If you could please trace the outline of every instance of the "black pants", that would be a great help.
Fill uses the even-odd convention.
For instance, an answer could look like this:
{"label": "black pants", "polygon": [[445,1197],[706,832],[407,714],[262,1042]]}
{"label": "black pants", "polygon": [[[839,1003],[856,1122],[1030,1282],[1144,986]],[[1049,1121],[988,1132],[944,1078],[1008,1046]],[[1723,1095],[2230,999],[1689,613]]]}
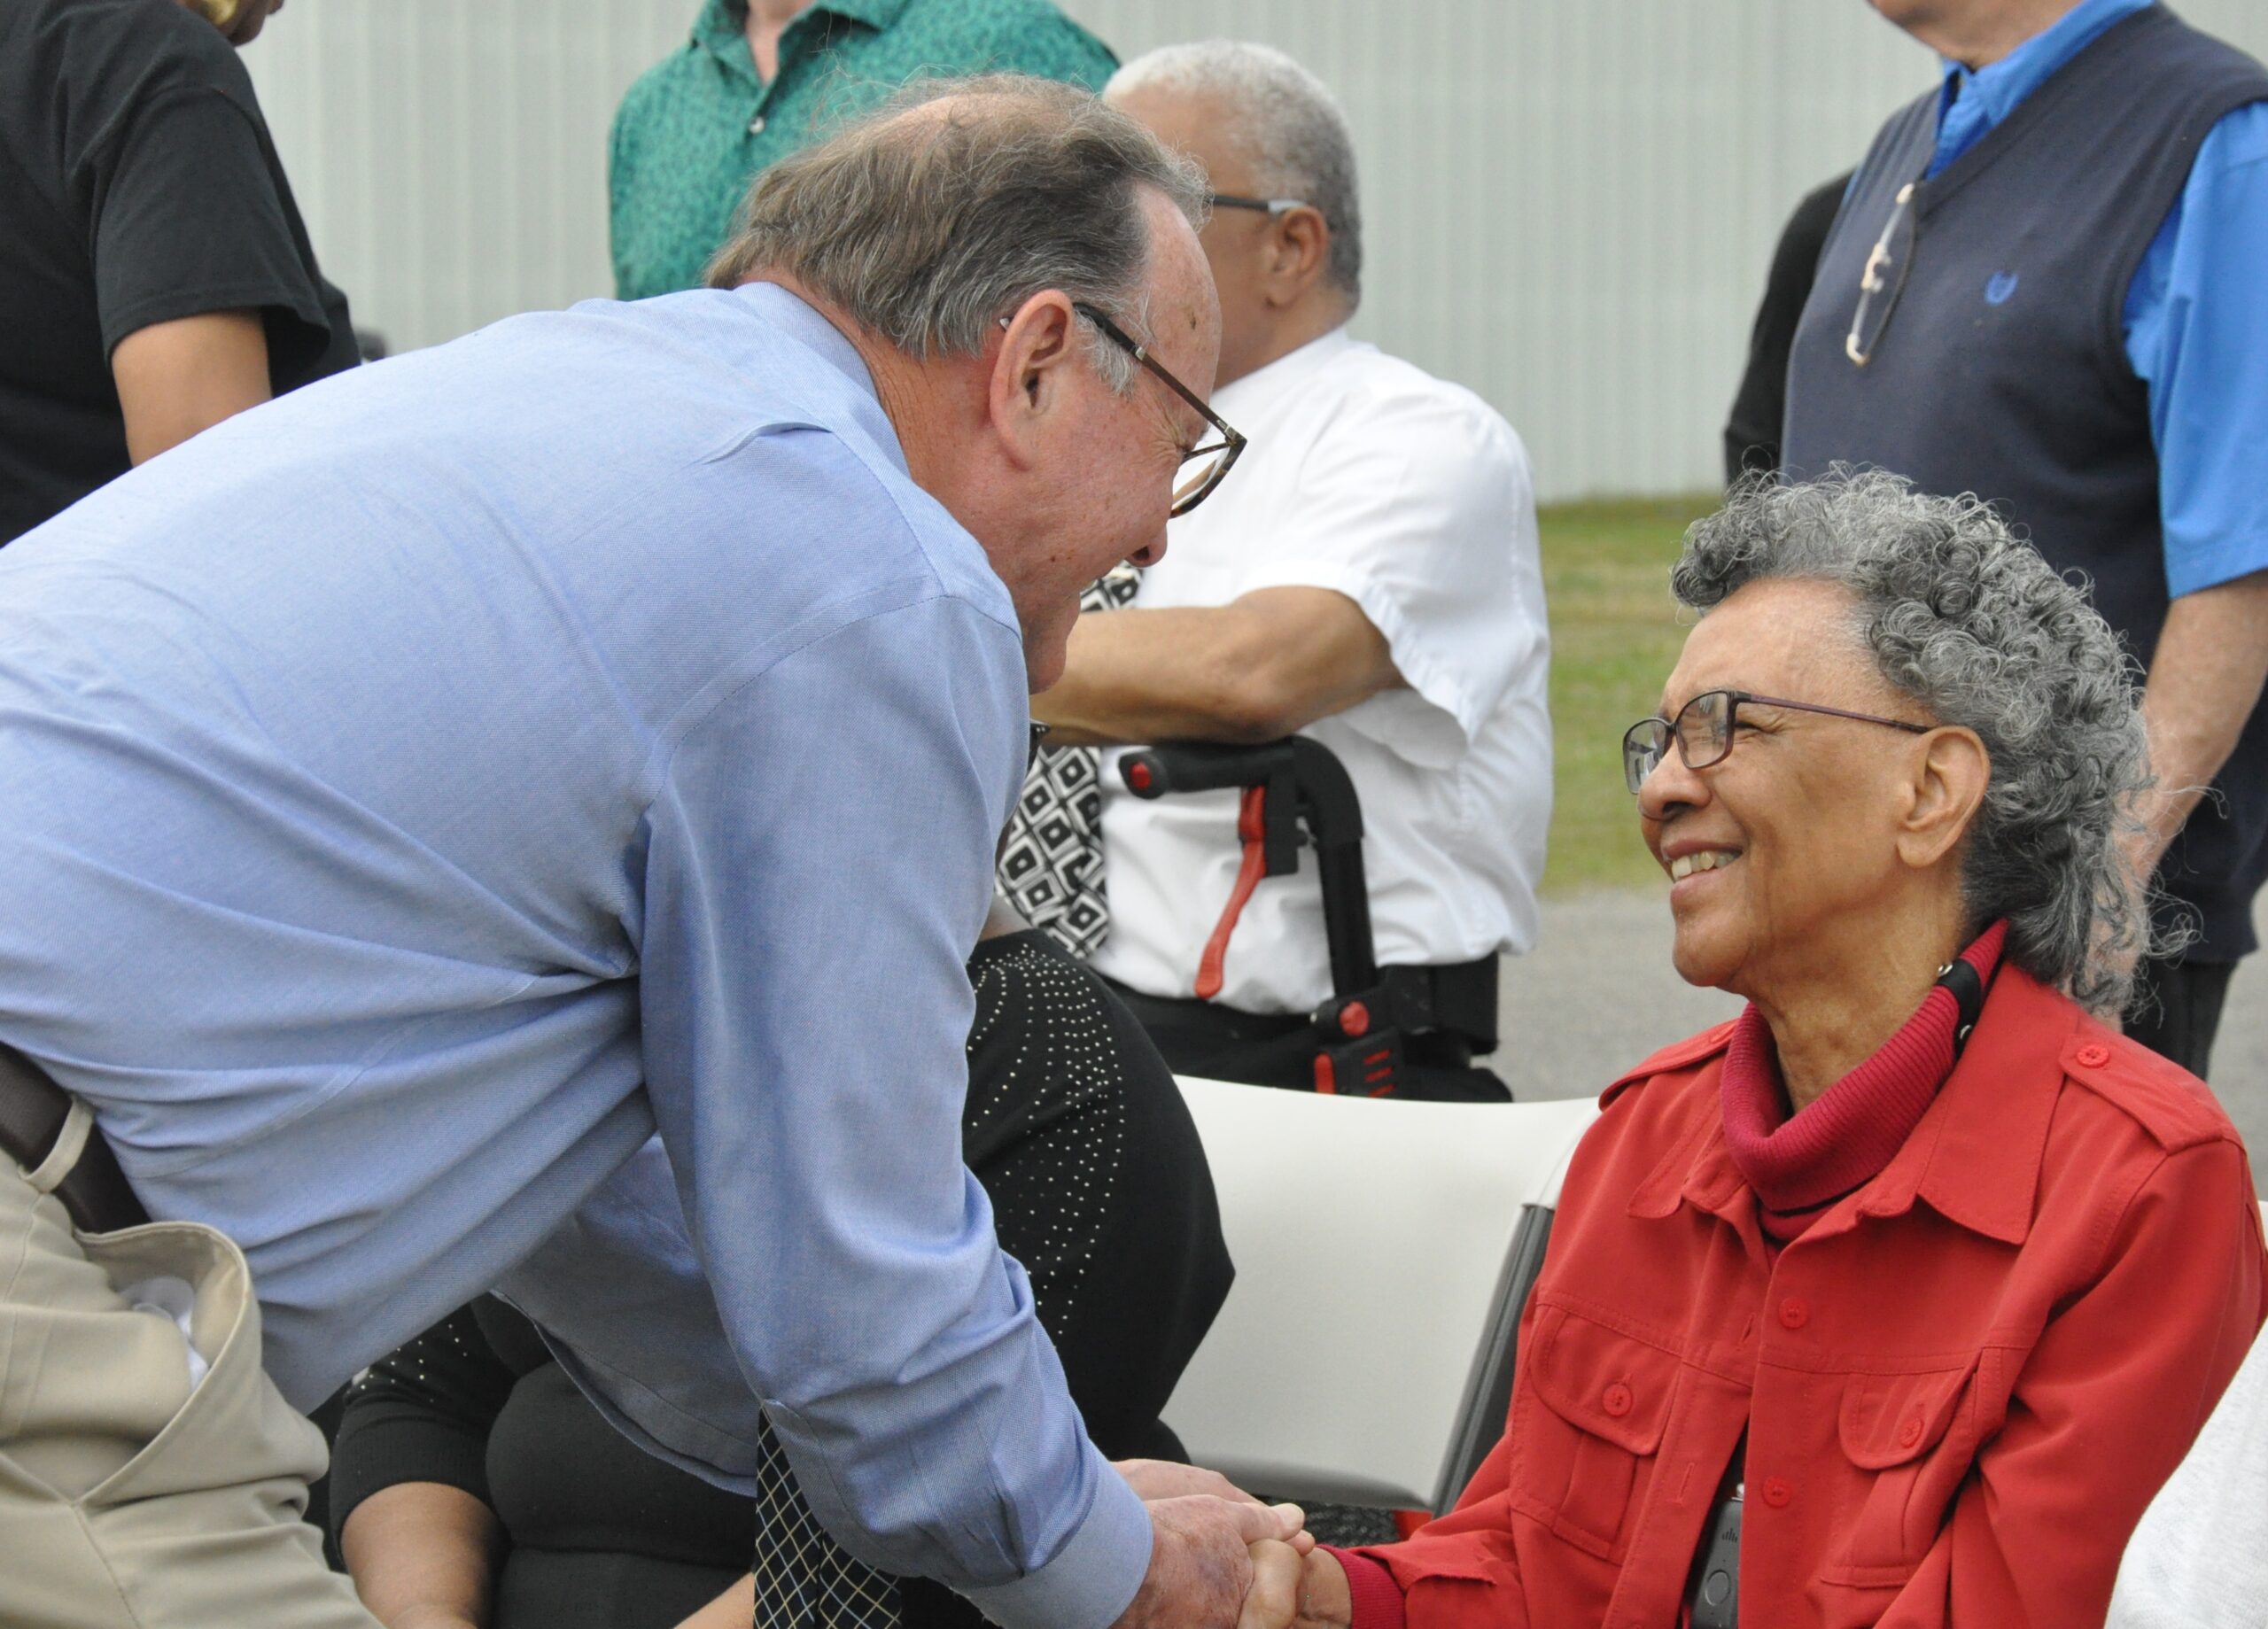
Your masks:
{"label": "black pants", "polygon": [[2143,963],[2124,1025],[2125,1034],[2202,1078],[2205,1079],[2234,963],[2155,959]]}
{"label": "black pants", "polygon": [[[1206,1001],[1156,997],[1105,979],[1104,982],[1136,1016],[1176,1074],[1312,1091],[1319,1032],[1304,1015],[1253,1014]],[[1443,1101],[1509,1101],[1511,1093],[1493,1071],[1472,1066],[1470,1046],[1452,1036],[1437,1033],[1405,1037],[1406,1080],[1403,1095],[1415,1099]]]}

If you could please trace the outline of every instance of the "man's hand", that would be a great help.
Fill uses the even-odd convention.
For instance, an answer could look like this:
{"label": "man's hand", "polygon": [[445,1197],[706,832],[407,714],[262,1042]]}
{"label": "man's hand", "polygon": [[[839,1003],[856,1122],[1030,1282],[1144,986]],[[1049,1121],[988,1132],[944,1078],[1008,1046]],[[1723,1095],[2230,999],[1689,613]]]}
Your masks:
{"label": "man's hand", "polygon": [[2142,707],[2152,771],[2158,782],[2140,810],[2147,829],[2124,843],[2139,874],[2147,880],[2233,749],[2268,679],[2268,570],[2179,597],[2169,609],[2144,690]]}
{"label": "man's hand", "polygon": [[1317,1549],[1303,1555],[1291,1545],[1266,1540],[1250,1547],[1254,1577],[1236,1629],[1350,1629],[1351,1597],[1344,1571],[1334,1556]]}
{"label": "man's hand", "polygon": [[1199,1467],[1167,1461],[1137,1459],[1114,1462],[1114,1468],[1146,1502],[1192,1495],[1202,1495],[1232,1501],[1262,1502],[1216,1472]]}
{"label": "man's hand", "polygon": [[1153,1546],[1148,1571],[1136,1596],[1112,1629],[1234,1629],[1254,1577],[1252,1547],[1271,1540],[1287,1551],[1304,1526],[1304,1515],[1293,1505],[1270,1507],[1203,1495],[1169,1498],[1147,1504],[1153,1528]]}

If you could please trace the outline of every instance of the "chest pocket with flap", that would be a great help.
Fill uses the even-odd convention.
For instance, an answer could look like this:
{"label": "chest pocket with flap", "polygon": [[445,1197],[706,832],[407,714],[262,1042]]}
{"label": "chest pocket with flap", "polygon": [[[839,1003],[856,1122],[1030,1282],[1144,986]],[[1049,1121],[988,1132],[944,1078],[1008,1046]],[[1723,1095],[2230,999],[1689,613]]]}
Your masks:
{"label": "chest pocket with flap", "polygon": [[1523,1355],[1535,1406],[1516,1411],[1512,1427],[1514,1501],[1563,1540],[1604,1559],[1614,1559],[1627,1513],[1643,1496],[1665,1432],[1680,1366],[1677,1354],[1562,1307],[1547,1306],[1539,1308],[1531,1353]]}
{"label": "chest pocket with flap", "polygon": [[1909,1577],[1937,1538],[1950,1504],[1973,1463],[1977,1447],[1977,1361],[1961,1367],[1891,1375],[1856,1374],[1846,1380],[1837,1423],[1840,1447],[1855,1477],[1846,1508],[1850,1512],[1843,1542],[1836,1546],[1821,1575],[1827,1581],[1862,1586],[1893,1586]]}

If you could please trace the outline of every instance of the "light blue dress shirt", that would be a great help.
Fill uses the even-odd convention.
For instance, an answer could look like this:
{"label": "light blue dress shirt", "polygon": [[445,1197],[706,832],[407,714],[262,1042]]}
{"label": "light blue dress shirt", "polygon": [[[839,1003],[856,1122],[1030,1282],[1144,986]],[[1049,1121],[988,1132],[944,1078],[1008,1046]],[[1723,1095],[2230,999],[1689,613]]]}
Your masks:
{"label": "light blue dress shirt", "polygon": [[[2148,387],[2150,419],[2160,462],[2161,513],[2169,593],[2177,598],[2268,567],[2268,103],[2255,103],[2224,116],[2202,141],[2186,187],[2137,268],[2124,304],[2124,341],[2130,362]],[[1946,62],[1937,146],[1927,175],[1938,174],[2008,116],[2023,99],[2112,25],[2153,0],[2083,0],[2051,27],[1980,71]]]}
{"label": "light blue dress shirt", "polygon": [[533,314],[291,394],[161,455],[0,552],[0,1032],[89,1101],[152,1214],[211,1223],[246,1250],[262,1307],[269,1370],[300,1407],[501,1277],[616,1421],[672,1461],[746,1491],[763,1399],[813,1509],[857,1555],[959,1586],[1003,1624],[1099,1629],[1131,1599],[1151,1552],[1147,1513],[1087,1442],[1021,1269],[998,1251],[985,1196],[959,1160],[971,992],[964,965],[990,899],[990,853],[1024,768],[1026,678],[1014,608],[976,542],[914,483],[858,354],[815,311],[775,287]]}

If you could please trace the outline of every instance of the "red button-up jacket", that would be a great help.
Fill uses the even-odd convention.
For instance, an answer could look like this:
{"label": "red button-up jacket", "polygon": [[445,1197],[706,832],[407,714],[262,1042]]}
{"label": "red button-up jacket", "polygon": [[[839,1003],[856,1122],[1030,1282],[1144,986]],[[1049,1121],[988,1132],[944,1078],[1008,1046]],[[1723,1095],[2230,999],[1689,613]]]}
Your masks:
{"label": "red button-up jacket", "polygon": [[2077,1628],[2102,1623],[2122,1548],[2150,1498],[2181,1458],[2267,1315],[2259,1214],[2243,1148],[2220,1108],[2194,1078],[2098,1025],[2062,997],[2008,966],[1999,976],[1966,1051],[1919,1126],[1884,1169],[1771,1259],[1722,1136],[1718,1086],[1728,1025],[1664,1051],[1613,1087],[1572,1163],[1545,1266],[1521,1329],[1508,1431],[1453,1511],[1402,1544],[1369,1550],[1405,1590],[1408,1629],[1674,1629],[1702,1530],[1744,1431],[1748,1435],[1739,1617],[1759,1629]]}

